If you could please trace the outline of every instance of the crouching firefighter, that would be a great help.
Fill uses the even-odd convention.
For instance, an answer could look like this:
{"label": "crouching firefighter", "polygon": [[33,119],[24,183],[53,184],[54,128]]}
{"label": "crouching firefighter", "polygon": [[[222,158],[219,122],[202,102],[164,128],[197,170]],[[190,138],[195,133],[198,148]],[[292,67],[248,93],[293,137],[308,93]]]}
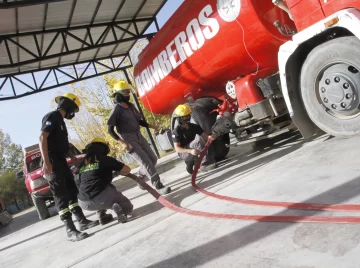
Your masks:
{"label": "crouching firefighter", "polygon": [[[190,122],[191,118],[191,112],[190,108],[186,105],[178,105],[174,112],[175,115],[178,119],[178,123],[177,127],[173,130],[172,137],[174,144],[175,149],[179,156],[181,158],[185,161],[186,169],[189,174],[193,174],[193,169],[200,154],[202,149],[205,147],[205,142],[209,138],[214,138],[203,131],[203,129],[198,125],[194,124]],[[212,169],[216,168],[216,163],[212,146],[210,145],[209,149],[201,164],[201,171],[208,171]]]}
{"label": "crouching firefighter", "polygon": [[78,165],[78,161],[69,149],[68,134],[64,119],[71,120],[79,110],[80,102],[77,96],[67,93],[62,96],[55,97],[55,101],[58,105],[57,109],[47,114],[43,118],[39,144],[43,162],[43,169],[45,176],[49,183],[60,218],[65,224],[67,235],[71,241],[78,241],[86,238],[89,236],[87,233],[78,231],[75,226],[72,219],[72,214],[74,214],[79,224],[80,231],[99,225],[99,221],[91,221],[86,218],[78,204],[77,195],[78,191],[74,179],[74,177],[67,163],[66,159],[67,155],[71,158],[74,165]]}
{"label": "crouching firefighter", "polygon": [[[140,131],[140,126],[154,128],[156,127],[150,125],[144,120],[139,112],[130,101],[131,86],[123,80],[115,84],[114,89],[117,91],[113,94],[115,105],[108,120],[108,133],[123,146],[128,153],[133,157],[140,167],[139,177],[147,177],[160,194],[164,195],[171,192],[171,187],[165,187],[160,180],[160,177],[155,167],[157,161],[157,157]],[[114,129],[115,127],[121,138],[115,133]]]}
{"label": "crouching firefighter", "polygon": [[132,212],[133,206],[129,199],[120,192],[118,192],[112,183],[113,171],[118,171],[122,175],[127,175],[131,171],[130,167],[122,163],[111,157],[107,156],[110,151],[109,147],[105,140],[101,138],[95,138],[85,147],[86,154],[80,165],[78,177],[78,184],[79,192],[78,196],[80,207],[85,210],[96,211],[99,217],[100,224],[103,225],[108,223],[113,220],[112,214],[106,214],[106,209],[112,209],[117,215],[119,222],[123,223],[127,222],[127,215]]}

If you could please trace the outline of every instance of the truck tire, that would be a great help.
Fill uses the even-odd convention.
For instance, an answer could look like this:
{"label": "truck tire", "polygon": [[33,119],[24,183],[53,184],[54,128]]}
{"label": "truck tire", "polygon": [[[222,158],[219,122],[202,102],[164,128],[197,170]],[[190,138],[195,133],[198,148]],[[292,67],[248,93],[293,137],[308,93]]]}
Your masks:
{"label": "truck tire", "polygon": [[40,198],[36,198],[35,196],[31,195],[32,200],[35,206],[38,213],[39,218],[40,220],[44,220],[50,217],[50,214],[46,204],[46,202],[45,200]]}
{"label": "truck tire", "polygon": [[300,80],[301,94],[304,106],[311,120],[322,130],[334,136],[351,136],[360,134],[360,41],[355,37],[342,37],[327,42],[320,45],[311,51],[307,57],[302,67]]}

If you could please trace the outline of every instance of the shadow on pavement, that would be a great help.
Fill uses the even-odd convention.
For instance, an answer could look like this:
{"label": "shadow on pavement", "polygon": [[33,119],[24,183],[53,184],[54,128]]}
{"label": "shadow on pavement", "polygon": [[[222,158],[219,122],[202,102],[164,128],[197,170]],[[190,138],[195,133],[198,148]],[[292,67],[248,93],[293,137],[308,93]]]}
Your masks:
{"label": "shadow on pavement", "polygon": [[62,225],[55,228],[49,230],[45,232],[43,232],[39,234],[28,238],[16,243],[0,249],[0,252],[4,251],[11,248],[15,247],[21,244],[29,241],[42,236],[50,233],[61,228],[65,228],[62,226]]}
{"label": "shadow on pavement", "polygon": [[[299,141],[302,137],[298,131],[290,133],[285,133],[274,138],[266,142],[262,141],[260,146],[252,146],[251,148],[247,145],[230,150],[228,157],[224,160],[219,162],[219,167],[216,169],[205,174],[199,173],[196,181],[200,182],[209,176],[220,171],[227,169],[229,165],[235,165],[259,156],[275,148],[279,148],[292,142],[299,142],[294,145],[289,145],[289,148],[285,148],[278,152],[243,166],[217,178],[208,181],[200,186],[207,187],[213,184],[226,182],[228,179],[224,179],[241,172],[244,174],[250,172],[259,167],[298,149],[306,142],[304,141]],[[195,192],[191,186],[191,175],[186,175],[183,177],[178,179],[174,182],[168,184],[172,189],[172,193],[166,197],[171,201],[179,200],[182,195],[184,199]],[[132,188],[137,187],[137,183],[129,178],[125,178],[112,182],[118,190],[124,192]],[[134,199],[148,194],[147,191],[132,198]],[[240,151],[246,146],[246,153]],[[189,184],[189,187],[182,189],[185,184]],[[189,190],[191,191],[187,194],[183,194]],[[277,143],[276,146],[272,144]],[[185,163],[184,165],[184,172],[185,170]]]}
{"label": "shadow on pavement", "polygon": [[[157,211],[164,208],[164,206],[159,203],[160,202],[154,201],[144,206],[136,208],[132,211],[130,215],[132,215],[128,218],[128,222],[124,224],[137,224],[132,222],[135,221],[140,218],[144,217]],[[98,230],[94,232],[93,233],[93,234],[101,232],[118,224],[122,224],[123,223],[119,223],[116,217],[114,217],[114,220],[110,223]]]}
{"label": "shadow on pavement", "polygon": [[[216,177],[212,179],[203,182],[199,185],[204,188],[210,187],[215,185],[219,185],[228,181],[237,179],[230,177],[234,175],[245,174],[255,169],[297,150],[302,147],[305,142],[299,140],[300,137],[298,133],[293,133],[289,135],[287,140],[281,142],[284,136],[278,138],[280,142],[273,146],[268,148],[258,148],[254,151],[249,152],[242,155],[236,154],[220,163],[220,167],[213,171],[200,176],[200,178],[205,177],[228,168],[228,164],[235,165],[250,160],[263,154],[275,148],[283,148],[283,149],[227,172],[220,177]],[[185,198],[198,193],[191,187],[190,180],[190,176],[188,175],[177,180],[169,185],[173,188],[173,192],[165,197],[170,201],[179,206]],[[39,221],[38,216],[36,211],[32,211],[14,219],[12,230],[0,233],[0,237],[13,233]],[[139,218],[150,214],[163,208],[161,204],[154,200],[154,202],[138,208],[135,208],[132,214],[133,216],[130,222]],[[338,195],[337,202],[342,202],[357,195],[358,191],[356,186],[359,178],[343,185],[339,190],[332,190],[331,194],[340,190],[350,191],[350,195]],[[47,234],[63,227],[62,223],[60,226],[23,240],[19,242],[0,249],[0,252],[16,246],[36,238]],[[124,186],[120,182],[121,180],[115,181],[114,184],[119,190],[124,191],[133,187],[137,187],[137,183],[130,179],[129,184]],[[170,259],[160,263],[158,267],[171,267],[175,260]],[[329,196],[329,192],[314,198],[318,203],[321,196],[325,200]],[[111,227],[117,223],[116,219],[115,221],[104,228],[97,230],[94,234],[103,230]],[[192,253],[186,252],[178,256],[184,260]],[[283,226],[285,224],[271,224],[276,227],[273,231],[277,231],[279,225]],[[226,249],[220,251],[216,254],[226,254]],[[205,251],[209,249],[204,245],[201,250]],[[235,249],[230,245],[227,250],[230,251]],[[297,144],[288,144],[296,140]],[[272,143],[279,142],[275,138]],[[260,226],[265,223],[256,223]],[[56,215],[56,209],[52,214]],[[239,235],[243,235],[241,229]],[[184,189],[184,185],[189,185]],[[209,243],[209,248],[213,245]],[[148,194],[147,192],[140,195]],[[96,214],[94,213],[86,217]]]}
{"label": "shadow on pavement", "polygon": [[[41,221],[38,216],[37,210],[33,209],[27,212],[23,211],[21,215],[17,216],[15,216],[10,224],[4,228],[0,228],[0,238],[2,238],[6,236],[21,230],[24,228],[29,227],[29,226]],[[49,208],[50,216],[50,218],[58,214],[56,210],[53,206]]]}
{"label": "shadow on pavement", "polygon": [[[301,141],[293,145],[290,145],[278,151],[271,154],[255,160],[224,173],[219,176],[213,178],[199,183],[199,179],[203,180],[209,176],[228,169],[229,165],[234,166],[250,160],[276,148],[281,148],[291,142],[298,141],[300,137],[299,134],[295,134],[287,135],[288,139],[275,145],[270,148],[261,147],[254,151],[252,151],[240,156],[234,156],[221,162],[218,168],[204,174],[199,174],[199,177],[197,181],[200,187],[208,189],[212,187],[220,185],[233,180],[238,180],[236,177],[240,175],[244,175],[252,172],[257,169],[274,161],[301,148],[305,142]],[[187,177],[178,180],[174,183],[169,185],[175,190],[180,188],[180,190],[173,193],[166,197],[171,202],[180,207],[182,201],[186,198],[198,192],[191,186],[191,180],[190,176],[185,176]],[[182,187],[188,183],[188,187],[184,188]],[[182,185],[174,189],[175,185]],[[277,143],[277,140],[272,141]]]}
{"label": "shadow on pavement", "polygon": [[119,191],[124,192],[131,189],[135,187],[137,187],[137,183],[131,179],[126,177],[125,177],[118,180],[112,182],[112,183]]}
{"label": "shadow on pavement", "polygon": [[[276,145],[266,148],[264,146],[256,148],[256,150],[251,150],[240,156],[237,154],[222,161],[217,169],[203,174],[199,174],[200,180],[207,178],[208,176],[229,168],[229,165],[236,165],[262,155],[275,148],[280,148],[285,145],[290,145],[277,152],[241,166],[217,177],[198,184],[203,188],[217,186],[232,180],[237,180],[234,175],[243,175],[251,172],[256,169],[290,153],[291,153],[302,147],[305,142],[299,140],[301,137],[299,133],[292,133],[276,138],[278,139],[273,139],[272,143],[277,143]],[[166,199],[178,206],[181,206],[182,201],[188,197],[198,193],[191,185],[191,179],[190,175],[186,175],[169,184],[172,189],[172,194],[166,195]],[[136,208],[133,213],[136,213],[136,219],[150,214],[163,208],[161,204],[155,201],[142,207]],[[148,194],[147,192],[135,197],[136,199],[140,196]],[[290,143],[293,142],[298,142],[292,146]],[[120,186],[118,190],[123,190]],[[287,137],[287,141],[283,139]],[[267,146],[271,146],[269,142]],[[137,184],[133,182],[135,186]]]}
{"label": "shadow on pavement", "polygon": [[[3,248],[0,248],[0,252],[1,252],[14,247],[31,240],[43,236],[59,229],[64,228],[64,226],[60,220],[58,218],[60,225],[54,228],[44,232],[38,234],[23,240],[14,244],[7,246]],[[96,214],[97,213],[94,213],[86,215],[87,218]],[[37,212],[35,211],[31,211],[31,212],[35,212],[37,220],[38,221],[39,221]],[[76,228],[78,228],[77,224],[75,223],[78,221],[76,221],[73,216],[73,220],[75,224]],[[55,216],[57,213],[56,208],[55,210]],[[24,228],[30,225],[28,224],[27,224]],[[23,215],[26,215],[30,213],[30,212],[25,214]],[[33,217],[32,213],[31,215],[31,219]],[[13,233],[13,230],[11,233],[7,233],[9,234]],[[50,215],[54,216],[53,214]],[[24,226],[24,223],[23,224]]]}
{"label": "shadow on pavement", "polygon": [[[133,188],[137,187],[137,183],[132,180],[132,179],[125,177],[122,178],[112,182],[118,190],[122,192],[124,192]],[[157,170],[161,178],[161,174],[166,172],[177,166],[178,162],[180,162],[181,159],[179,158],[160,165],[156,167]],[[132,173],[136,175],[136,171],[135,174],[132,170]]]}
{"label": "shadow on pavement", "polygon": [[[229,234],[228,234],[202,245],[169,258],[148,266],[146,267],[154,267],[158,268],[162,267],[166,268],[173,267],[175,263],[177,267],[193,267],[205,264],[222,256],[260,240],[270,235],[272,235],[289,227],[297,223],[271,222],[256,222]],[[360,181],[360,176],[350,181],[313,197],[302,202],[315,203],[321,200],[333,200],[335,195],[337,197],[335,201],[339,203],[344,202],[359,195]],[[292,210],[287,209],[279,213],[273,215],[275,216],[285,214]],[[312,211],[312,215],[323,213],[320,211]],[[342,225],[348,228],[353,228],[353,225]],[[338,196],[338,193],[347,193],[346,195]],[[291,214],[295,214],[293,210]]]}

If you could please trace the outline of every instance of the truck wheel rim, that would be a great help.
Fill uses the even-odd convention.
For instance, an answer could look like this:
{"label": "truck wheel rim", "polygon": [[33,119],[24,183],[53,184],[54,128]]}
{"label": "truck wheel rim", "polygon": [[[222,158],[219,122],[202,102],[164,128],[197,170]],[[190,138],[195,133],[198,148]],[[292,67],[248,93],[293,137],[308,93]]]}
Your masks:
{"label": "truck wheel rim", "polygon": [[316,89],[319,102],[324,108],[327,113],[340,119],[349,119],[360,115],[360,102],[359,100],[360,92],[359,88],[360,84],[360,69],[352,65],[345,63],[339,63],[324,67],[317,77]]}

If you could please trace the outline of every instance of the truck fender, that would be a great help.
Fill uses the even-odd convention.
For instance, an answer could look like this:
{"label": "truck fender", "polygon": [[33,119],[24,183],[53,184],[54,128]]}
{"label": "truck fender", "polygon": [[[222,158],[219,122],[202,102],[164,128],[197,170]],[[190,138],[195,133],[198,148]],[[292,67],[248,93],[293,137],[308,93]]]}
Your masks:
{"label": "truck fender", "polygon": [[[330,16],[307,28],[293,36],[292,40],[289,41],[280,46],[278,54],[278,61],[282,92],[290,115],[294,123],[298,128],[304,138],[306,139],[310,138],[321,131],[310,119],[303,105],[300,93],[300,78],[301,68],[309,52],[318,45],[327,41],[326,36],[336,29],[341,28],[346,29],[349,35],[353,35],[360,39],[360,11],[354,8],[350,8],[335,13]],[[334,24],[330,26],[325,24],[330,21]]]}

